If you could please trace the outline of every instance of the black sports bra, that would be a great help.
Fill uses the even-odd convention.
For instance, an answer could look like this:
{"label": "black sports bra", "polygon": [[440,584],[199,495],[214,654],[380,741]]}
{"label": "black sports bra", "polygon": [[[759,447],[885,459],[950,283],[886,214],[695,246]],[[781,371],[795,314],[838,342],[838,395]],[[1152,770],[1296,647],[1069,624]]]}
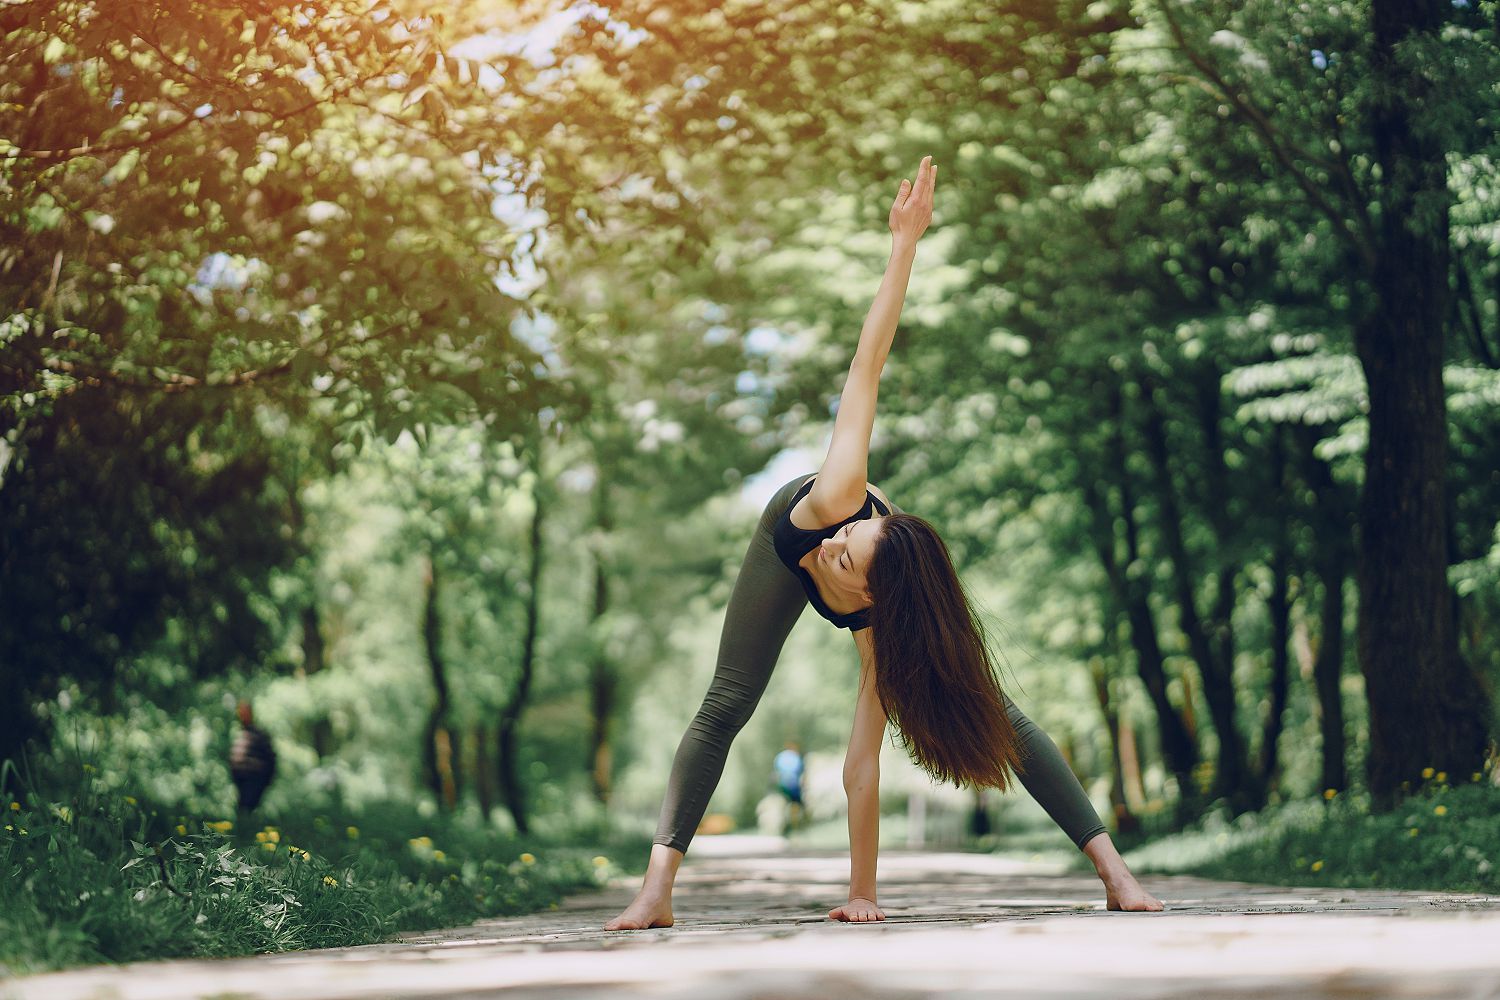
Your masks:
{"label": "black sports bra", "polygon": [[833,525],[817,529],[805,529],[792,524],[791,511],[810,490],[816,478],[810,479],[799,488],[774,526],[773,543],[779,558],[799,579],[813,608],[823,617],[839,627],[855,631],[869,627],[867,607],[842,615],[832,611],[824,602],[811,575],[798,563],[807,553],[852,521],[868,519],[877,509],[882,516],[890,515],[890,509],[867,489],[865,504],[856,513]]}

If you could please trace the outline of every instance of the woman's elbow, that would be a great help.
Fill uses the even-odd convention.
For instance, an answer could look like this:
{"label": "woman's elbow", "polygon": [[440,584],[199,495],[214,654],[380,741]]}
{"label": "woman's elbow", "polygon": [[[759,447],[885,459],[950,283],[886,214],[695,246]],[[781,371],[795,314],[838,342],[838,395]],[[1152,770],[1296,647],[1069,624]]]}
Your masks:
{"label": "woman's elbow", "polygon": [[846,795],[852,795],[858,792],[878,787],[880,774],[878,758],[870,758],[846,759],[843,770],[843,783]]}

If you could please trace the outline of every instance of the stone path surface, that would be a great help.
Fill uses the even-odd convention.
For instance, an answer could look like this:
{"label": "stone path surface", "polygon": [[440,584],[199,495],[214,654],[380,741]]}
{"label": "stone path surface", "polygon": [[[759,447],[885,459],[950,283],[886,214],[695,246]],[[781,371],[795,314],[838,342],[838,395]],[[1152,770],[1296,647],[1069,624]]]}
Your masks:
{"label": "stone path surface", "polygon": [[890,919],[880,924],[844,925],[823,918],[843,897],[848,862],[844,855],[775,852],[779,842],[700,838],[679,880],[675,928],[607,935],[599,927],[629,901],[636,880],[620,880],[601,893],[578,896],[543,914],[405,936],[397,943],[244,959],[150,963],[62,972],[0,983],[3,1000],[353,1000],[363,998],[550,1000],[579,997],[619,997],[628,1000],[928,1000],[976,1000],[981,997],[1370,998],[1500,998],[1500,897],[1417,892],[1275,888],[1167,876],[1142,879],[1169,907],[1161,915],[1105,912],[1101,887],[1093,877],[984,855],[887,851],[881,858],[881,901]]}

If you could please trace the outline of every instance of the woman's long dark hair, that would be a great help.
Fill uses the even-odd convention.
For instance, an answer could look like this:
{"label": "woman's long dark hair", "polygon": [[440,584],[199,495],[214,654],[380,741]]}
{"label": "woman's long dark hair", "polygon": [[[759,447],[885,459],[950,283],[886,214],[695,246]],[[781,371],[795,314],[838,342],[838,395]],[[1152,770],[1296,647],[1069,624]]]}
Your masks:
{"label": "woman's long dark hair", "polygon": [[1021,766],[1017,737],[1006,713],[1005,702],[983,628],[955,571],[947,547],[930,523],[911,514],[885,516],[866,577],[873,602],[869,615],[876,661],[876,690],[888,718],[898,728],[902,744],[919,766],[941,781],[1006,789]]}

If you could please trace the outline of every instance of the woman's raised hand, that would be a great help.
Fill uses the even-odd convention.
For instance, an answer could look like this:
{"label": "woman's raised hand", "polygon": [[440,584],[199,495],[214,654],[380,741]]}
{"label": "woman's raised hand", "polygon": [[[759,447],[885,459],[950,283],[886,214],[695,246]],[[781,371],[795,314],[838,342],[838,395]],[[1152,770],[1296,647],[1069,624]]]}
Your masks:
{"label": "woman's raised hand", "polygon": [[903,178],[888,220],[890,228],[896,239],[905,239],[915,243],[931,223],[936,168],[930,155],[921,160],[915,183]]}

